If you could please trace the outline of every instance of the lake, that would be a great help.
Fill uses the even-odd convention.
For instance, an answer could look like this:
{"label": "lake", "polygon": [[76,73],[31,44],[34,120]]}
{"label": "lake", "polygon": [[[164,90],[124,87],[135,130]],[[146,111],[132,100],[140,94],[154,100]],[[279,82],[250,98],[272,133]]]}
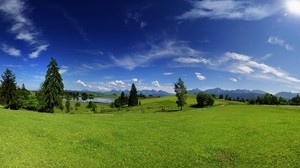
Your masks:
{"label": "lake", "polygon": [[[80,97],[78,101],[79,101],[80,102],[89,102],[90,101],[100,103],[111,103],[115,101],[115,98],[108,98],[100,97],[96,97],[93,99],[82,100],[81,97]],[[75,99],[71,99],[71,101],[77,101],[76,99],[74,100]]]}

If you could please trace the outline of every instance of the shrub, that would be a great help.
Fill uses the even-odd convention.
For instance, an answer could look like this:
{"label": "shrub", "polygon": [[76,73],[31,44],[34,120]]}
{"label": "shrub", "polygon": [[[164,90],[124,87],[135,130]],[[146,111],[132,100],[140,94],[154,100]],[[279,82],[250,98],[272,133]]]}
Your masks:
{"label": "shrub", "polygon": [[91,101],[90,100],[86,108],[93,108],[93,102]]}
{"label": "shrub", "polygon": [[196,98],[197,100],[197,105],[195,106],[199,107],[212,106],[214,104],[214,100],[213,96],[204,92],[200,92],[200,94],[199,92]]}

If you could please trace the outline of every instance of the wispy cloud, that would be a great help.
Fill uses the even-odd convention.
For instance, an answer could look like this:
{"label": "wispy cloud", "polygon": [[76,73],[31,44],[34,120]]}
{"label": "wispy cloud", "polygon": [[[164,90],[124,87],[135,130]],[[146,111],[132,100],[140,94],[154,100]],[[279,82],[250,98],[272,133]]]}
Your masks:
{"label": "wispy cloud", "polygon": [[89,85],[85,84],[86,83],[80,80],[77,80],[76,83],[77,84],[81,86],[86,87]]}
{"label": "wispy cloud", "polygon": [[166,72],[162,74],[165,76],[170,76],[174,74],[175,73],[170,72]]}
{"label": "wispy cloud", "polygon": [[152,80],[152,85],[157,88],[160,88],[161,86],[157,80],[153,81]]}
{"label": "wispy cloud", "polygon": [[9,31],[11,33],[15,35],[15,39],[20,40],[26,42],[31,46],[38,46],[45,45],[45,41],[44,43],[40,38],[41,34],[35,27],[32,21],[25,15],[25,11],[29,10],[28,9],[28,5],[24,2],[27,2],[23,0],[4,0],[0,1],[0,11],[6,19],[8,21],[12,22],[12,26]]}
{"label": "wispy cloud", "polygon": [[35,51],[29,54],[29,58],[35,58],[39,57],[39,56],[42,51],[46,51],[47,50],[49,45],[48,44],[46,45],[41,45],[35,48]]}
{"label": "wispy cloud", "polygon": [[200,1],[198,0],[196,1],[190,1],[192,8],[188,11],[176,17],[176,19],[183,20],[190,20],[203,18],[216,19],[242,20],[258,20],[263,19],[272,15],[277,11],[277,8],[266,4],[256,3],[247,0],[243,1],[227,0],[204,0]]}
{"label": "wispy cloud", "polygon": [[224,56],[223,62],[219,65],[221,70],[222,69],[233,73],[237,73],[241,74],[249,76],[247,77],[255,78],[278,81],[286,83],[300,83],[300,80],[292,76],[286,72],[280,69],[267,65],[263,63],[259,63],[255,61],[249,56],[241,54],[229,52],[226,52]]}
{"label": "wispy cloud", "polygon": [[230,81],[234,82],[238,82],[238,80],[234,78],[229,78]]}
{"label": "wispy cloud", "polygon": [[67,67],[69,66],[64,66],[64,65],[60,68],[59,72],[61,75],[67,72],[69,68]]}
{"label": "wispy cloud", "polygon": [[270,44],[279,46],[284,48],[289,51],[294,51],[294,47],[293,47],[282,39],[276,36],[270,36],[268,39],[268,43]]}
{"label": "wispy cloud", "polygon": [[7,64],[9,65],[4,65],[5,67],[14,68],[23,68],[23,65],[17,65]]}
{"label": "wispy cloud", "polygon": [[143,14],[142,14],[144,10],[148,8],[150,6],[146,6],[144,7],[143,7],[139,9],[131,9],[127,10],[126,14],[125,12],[125,17],[124,21],[126,25],[130,24],[131,23],[137,24],[142,29],[148,25],[148,23],[147,22],[143,20]]}
{"label": "wispy cloud", "polygon": [[13,47],[9,46],[5,44],[3,44],[0,49],[4,52],[11,56],[15,56],[16,57],[21,56],[21,51]]}
{"label": "wispy cloud", "polygon": [[179,63],[187,64],[200,63],[208,64],[212,64],[211,63],[208,59],[203,58],[199,57],[201,58],[191,57],[179,57],[172,60]]}
{"label": "wispy cloud", "polygon": [[70,24],[78,33],[82,38],[83,39],[87,42],[91,44],[91,42],[86,32],[81,25],[78,20],[73,17],[64,9],[60,7],[58,9],[62,11],[64,16]]}
{"label": "wispy cloud", "polygon": [[157,45],[150,45],[150,49],[146,51],[142,52],[135,53],[120,57],[111,56],[111,60],[112,59],[116,66],[122,67],[126,69],[131,70],[135,69],[137,67],[144,67],[157,60],[164,58],[180,57],[184,55],[188,57],[197,57],[199,61],[204,61],[205,63],[204,59],[201,60],[200,56],[201,52],[192,48],[188,45],[188,43],[181,41],[167,41]]}
{"label": "wispy cloud", "polygon": [[207,78],[201,74],[202,73],[196,72],[195,71],[196,78],[199,80],[205,80]]}

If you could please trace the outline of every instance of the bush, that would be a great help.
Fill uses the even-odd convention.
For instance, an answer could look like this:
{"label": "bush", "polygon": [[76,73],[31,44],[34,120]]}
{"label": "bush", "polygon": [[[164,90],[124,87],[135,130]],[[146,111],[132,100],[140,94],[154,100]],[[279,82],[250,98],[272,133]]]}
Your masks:
{"label": "bush", "polygon": [[93,108],[93,102],[91,101],[90,100],[86,108]]}
{"label": "bush", "polygon": [[196,107],[200,107],[211,106],[214,104],[214,100],[213,96],[204,92],[200,92],[200,94],[199,92],[196,98],[197,99],[197,103]]}

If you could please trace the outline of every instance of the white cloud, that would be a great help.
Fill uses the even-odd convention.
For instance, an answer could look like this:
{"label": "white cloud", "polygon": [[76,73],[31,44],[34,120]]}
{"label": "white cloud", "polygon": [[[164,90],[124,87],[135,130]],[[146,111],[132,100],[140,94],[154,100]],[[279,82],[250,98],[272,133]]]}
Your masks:
{"label": "white cloud", "polygon": [[166,72],[162,74],[165,76],[170,76],[174,74],[175,73],[170,72]]}
{"label": "white cloud", "polygon": [[152,81],[152,85],[155,87],[160,88],[161,86],[157,80],[156,81]]}
{"label": "white cloud", "polygon": [[[132,80],[127,80],[121,81],[123,80],[118,80],[103,82],[96,82],[86,83],[80,80],[77,80],[75,83],[82,87],[83,87],[92,91],[108,91],[115,90],[119,91],[130,90],[131,88],[131,83],[124,82],[126,81],[130,82]],[[170,93],[174,93],[174,87],[172,83],[170,84],[166,84],[162,85],[157,81],[153,81],[150,83],[143,83],[143,82],[139,80],[139,82],[134,85],[137,87],[138,91],[143,90],[162,90]]]}
{"label": "white cloud", "polygon": [[15,56],[16,57],[21,56],[21,51],[13,47],[9,46],[5,44],[4,44],[1,46],[1,50],[11,56]]}
{"label": "white cloud", "polygon": [[150,44],[151,49],[147,51],[140,53],[135,53],[121,57],[116,58],[118,57],[111,56],[111,58],[117,67],[118,66],[119,66],[129,70],[133,70],[137,67],[144,67],[153,62],[159,59],[165,58],[176,57],[184,55],[188,57],[198,57],[199,61],[202,59],[198,56],[202,53],[201,52],[190,47],[189,47],[187,43],[182,41],[167,41],[163,43],[158,45]]}
{"label": "white cloud", "polygon": [[30,43],[34,43],[34,37],[35,39],[34,34],[27,32],[21,32],[16,36],[16,39],[21,40],[22,40],[26,41]]}
{"label": "white cloud", "polygon": [[121,80],[115,80],[117,81],[112,81],[108,83],[111,85],[115,86],[119,86],[122,85],[120,86],[127,84],[123,81]]}
{"label": "white cloud", "polygon": [[241,54],[228,52],[226,53],[225,54],[225,60],[227,60],[220,65],[219,64],[220,68],[233,73],[238,73],[246,75],[253,78],[258,78],[262,79],[280,81],[286,83],[300,83],[300,80],[291,76],[291,75],[277,68],[272,67],[263,63],[259,63],[255,61],[249,56]]}
{"label": "white cloud", "polygon": [[84,81],[78,80],[77,79],[76,84],[79,84],[80,86],[87,87],[88,85],[83,82]]}
{"label": "white cloud", "polygon": [[60,69],[59,72],[61,75],[67,72],[68,71],[68,67],[63,65]]}
{"label": "white cloud", "polygon": [[176,17],[176,19],[183,20],[190,20],[203,18],[216,19],[242,20],[260,20],[270,16],[274,14],[279,9],[275,5],[271,6],[266,4],[256,4],[252,1],[248,1],[222,0],[205,0],[199,1],[191,1],[192,8],[188,11],[179,16]]}
{"label": "white cloud", "polygon": [[138,79],[137,78],[133,78],[132,81],[134,82],[138,82]]}
{"label": "white cloud", "polygon": [[230,72],[237,73],[246,74],[250,74],[255,71],[250,67],[250,66],[242,64],[238,65],[239,64],[236,64],[232,66]]}
{"label": "white cloud", "polygon": [[234,82],[238,82],[238,80],[234,78],[229,78],[230,81]]}
{"label": "white cloud", "polygon": [[294,51],[294,48],[292,46],[285,42],[286,41],[276,36],[270,36],[268,39],[268,43],[270,44],[279,46],[284,48],[289,51]]}
{"label": "white cloud", "polygon": [[210,61],[206,59],[202,58],[186,57],[177,57],[179,58],[175,58],[174,61],[177,62],[186,64],[199,63],[210,64]]}
{"label": "white cloud", "polygon": [[201,74],[202,73],[196,72],[195,71],[196,78],[199,80],[205,80],[207,78]]}
{"label": "white cloud", "polygon": [[[35,46],[33,47],[47,45],[45,42],[40,42],[44,40],[39,39],[41,35],[42,34],[38,31],[37,31],[32,21],[25,15],[25,11],[28,11],[29,7],[26,3],[28,1],[20,0],[0,0],[0,14],[3,14],[5,20],[11,22],[12,24],[11,29],[10,27],[9,32],[15,35],[15,39],[21,40],[28,43],[31,46]],[[32,53],[32,57],[38,56],[39,53]]]}
{"label": "white cloud", "polygon": [[39,56],[42,51],[46,51],[47,50],[49,45],[41,45],[37,47],[35,51],[29,54],[29,58],[35,58],[39,57]]}

